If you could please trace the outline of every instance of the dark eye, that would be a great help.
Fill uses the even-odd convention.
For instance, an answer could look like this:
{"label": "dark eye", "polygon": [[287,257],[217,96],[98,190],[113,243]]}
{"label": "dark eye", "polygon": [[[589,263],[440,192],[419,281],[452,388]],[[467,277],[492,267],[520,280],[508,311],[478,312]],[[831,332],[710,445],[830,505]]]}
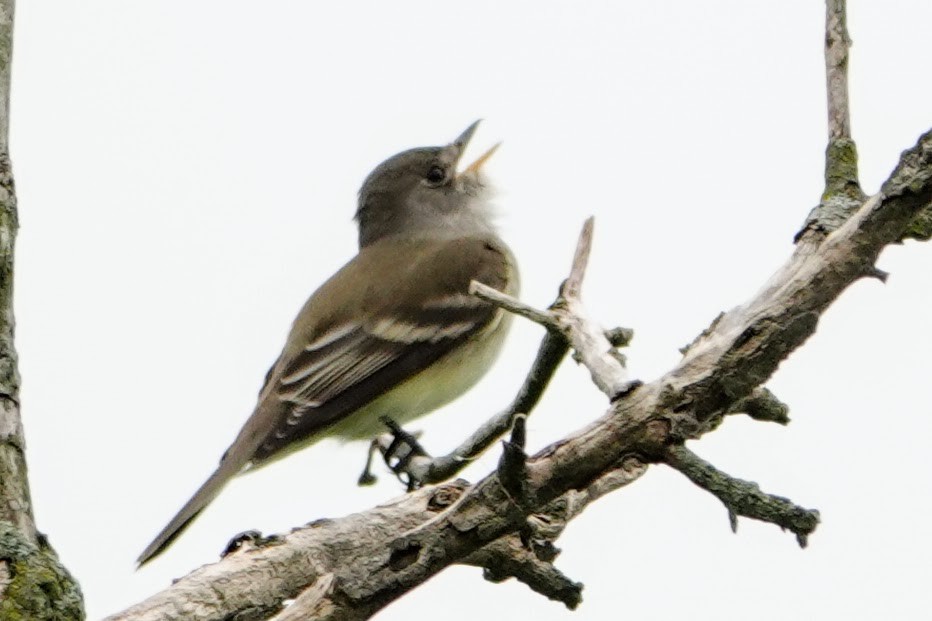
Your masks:
{"label": "dark eye", "polygon": [[443,168],[435,165],[430,168],[427,173],[426,178],[427,181],[433,184],[439,184],[444,180],[446,176],[445,172]]}

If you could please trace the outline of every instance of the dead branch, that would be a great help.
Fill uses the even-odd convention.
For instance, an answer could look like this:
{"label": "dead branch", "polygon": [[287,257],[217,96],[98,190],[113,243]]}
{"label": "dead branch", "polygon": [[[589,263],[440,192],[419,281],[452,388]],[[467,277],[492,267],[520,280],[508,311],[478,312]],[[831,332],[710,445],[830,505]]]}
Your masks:
{"label": "dead branch", "polygon": [[[237,553],[193,573],[166,590],[110,620],[175,619],[221,619],[262,602],[271,608],[297,596],[322,575],[332,574],[333,614],[322,618],[364,618],[452,563],[456,563],[498,540],[526,529],[528,518],[561,497],[592,489],[624,462],[642,464],[665,461],[670,446],[708,432],[712,420],[725,414],[770,377],[779,363],[814,332],[820,314],[848,286],[869,272],[880,250],[898,238],[918,212],[932,204],[932,131],[906,153],[880,193],[864,202],[851,219],[819,243],[801,243],[787,262],[750,301],[722,315],[689,349],[678,365],[659,379],[615,400],[605,415],[582,430],[527,459],[526,506],[518,507],[495,472],[473,486],[462,482],[420,490],[385,506],[337,520],[321,521],[287,535],[279,545]],[[605,349],[601,346],[580,356],[601,387],[618,385],[617,371],[604,364]],[[579,320],[565,324],[575,347],[590,347],[592,341],[575,333]],[[275,575],[276,579],[256,587],[257,577]]]}
{"label": "dead branch", "polygon": [[737,516],[743,516],[775,524],[794,533],[800,546],[806,547],[808,537],[815,529],[819,522],[819,511],[801,508],[785,498],[762,492],[757,484],[732,477],[714,467],[681,444],[674,444],[667,449],[666,463],[682,473],[698,486],[714,495],[723,503],[728,511],[729,519],[733,532],[737,531]]}

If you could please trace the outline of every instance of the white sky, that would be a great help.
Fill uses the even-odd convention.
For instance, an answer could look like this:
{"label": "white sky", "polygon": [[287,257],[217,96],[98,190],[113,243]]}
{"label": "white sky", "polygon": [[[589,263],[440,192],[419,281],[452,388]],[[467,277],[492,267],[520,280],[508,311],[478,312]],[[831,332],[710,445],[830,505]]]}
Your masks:
{"label": "white sky", "polygon": [[[546,306],[565,274],[581,221],[594,213],[598,232],[585,298],[596,317],[637,330],[628,354],[633,375],[650,381],[676,363],[678,347],[690,341],[718,312],[746,300],[791,251],[791,238],[821,193],[825,132],[821,1],[517,2],[309,2],[30,0],[17,6],[11,140],[21,211],[16,304],[30,475],[38,523],[83,586],[91,619],[131,604],[216,556],[231,535],[251,527],[271,532],[369,507],[402,492],[388,475],[370,490],[355,487],[365,446],[323,444],[233,483],[166,555],[138,573],[132,560],[214,466],[254,404],[255,394],[305,296],[355,252],[354,193],[370,169],[397,150],[449,141],[474,119],[483,117],[474,153],[501,139],[505,144],[487,168],[499,187],[502,231],[522,263],[525,301]],[[878,266],[892,273],[889,283],[859,282],[826,314],[818,332],[767,384],[793,408],[788,429],[736,418],[691,447],[722,469],[822,512],[823,522],[805,552],[775,526],[742,520],[736,537],[719,502],[667,468],[655,467],[635,485],[593,505],[562,537],[558,567],[586,585],[582,607],[574,614],[514,583],[486,584],[476,568],[453,568],[381,613],[383,621],[432,618],[637,619],[914,619],[927,616],[932,536],[928,527],[932,477],[929,465],[932,247],[912,243],[885,252]],[[865,191],[875,191],[905,149],[932,124],[928,0],[851,3],[853,121]],[[490,377],[469,395],[422,424],[426,446],[440,453],[511,398],[536,349],[541,329],[517,320],[506,350]],[[582,371],[567,363],[529,423],[532,448],[540,448],[601,415],[607,404]],[[495,451],[465,473],[475,481],[490,470]]]}

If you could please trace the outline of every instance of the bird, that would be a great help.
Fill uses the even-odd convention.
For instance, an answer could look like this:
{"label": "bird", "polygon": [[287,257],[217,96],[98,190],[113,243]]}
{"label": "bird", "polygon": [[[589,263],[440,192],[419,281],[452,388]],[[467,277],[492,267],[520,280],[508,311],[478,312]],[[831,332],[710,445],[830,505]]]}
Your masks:
{"label": "bird", "polygon": [[408,149],[387,159],[368,175],[360,188],[355,219],[358,226],[358,253],[310,296],[295,319],[280,355],[268,372],[253,411],[211,475],[136,559],[139,568],[166,550],[236,475],[253,471],[327,437],[354,440],[370,439],[383,430],[385,417],[401,425],[433,411],[469,390],[488,370],[499,353],[511,320],[506,312],[468,293],[471,281],[478,281],[510,295],[517,295],[519,280],[516,258],[495,229],[490,187],[482,169],[501,143],[496,144],[460,171],[458,165],[480,121],[475,121],[448,145]]}

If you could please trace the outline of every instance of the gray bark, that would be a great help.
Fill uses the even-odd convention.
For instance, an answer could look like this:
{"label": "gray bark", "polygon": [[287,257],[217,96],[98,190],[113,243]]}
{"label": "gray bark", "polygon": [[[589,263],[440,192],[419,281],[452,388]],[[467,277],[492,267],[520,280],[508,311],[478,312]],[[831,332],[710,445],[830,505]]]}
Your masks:
{"label": "gray bark", "polygon": [[17,357],[14,345],[15,322],[13,308],[14,249],[18,223],[17,204],[8,144],[10,88],[14,11],[14,0],[0,0],[0,619],[7,621],[65,621],[84,618],[82,595],[78,586],[59,562],[55,553],[36,529],[28,483],[23,426],[20,411]]}

